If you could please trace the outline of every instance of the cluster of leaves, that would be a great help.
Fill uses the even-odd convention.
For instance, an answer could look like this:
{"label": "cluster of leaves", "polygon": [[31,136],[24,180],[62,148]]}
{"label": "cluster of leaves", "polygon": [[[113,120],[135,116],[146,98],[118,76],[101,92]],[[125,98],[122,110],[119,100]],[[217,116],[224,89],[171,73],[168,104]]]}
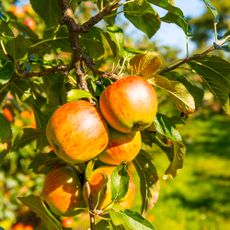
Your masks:
{"label": "cluster of leaves", "polygon": [[[230,72],[230,63],[218,55],[207,55],[214,50],[223,49],[228,50],[229,33],[225,34],[223,40],[216,40],[213,46],[203,52],[181,60],[169,67],[165,67],[159,54],[151,51],[149,52],[127,47],[123,29],[115,24],[118,15],[123,12],[123,16],[132,24],[150,38],[159,30],[162,22],[176,24],[183,30],[186,37],[191,35],[190,27],[182,11],[165,0],[111,1],[104,0],[81,2],[75,0],[71,1],[71,6],[76,12],[82,9],[82,14],[75,17],[77,21],[88,22],[97,9],[98,15],[103,21],[98,26],[93,23],[79,37],[82,55],[92,59],[94,67],[103,71],[96,71],[86,63],[82,63],[82,68],[90,91],[79,89],[78,80],[74,69],[69,68],[74,53],[67,26],[60,23],[63,16],[57,0],[30,0],[32,7],[42,25],[37,31],[33,31],[5,9],[0,15],[0,103],[4,104],[9,91],[16,100],[28,105],[33,109],[36,121],[36,128],[25,128],[21,130],[12,130],[12,126],[0,112],[0,126],[5,128],[0,129],[0,140],[7,145],[1,157],[8,153],[17,151],[35,141],[37,152],[40,153],[31,164],[31,168],[37,173],[45,173],[47,165],[49,168],[58,161],[55,157],[43,155],[48,143],[45,136],[45,130],[48,119],[56,108],[67,101],[76,100],[84,98],[92,99],[96,101],[105,87],[114,80],[100,75],[104,70],[116,76],[123,74],[132,74],[141,75],[161,91],[167,94],[174,102],[178,112],[173,117],[159,113],[150,129],[142,132],[142,139],[145,144],[151,146],[156,143],[167,156],[170,162],[163,178],[175,177],[178,169],[182,169],[185,152],[185,148],[182,138],[176,128],[176,124],[182,124],[183,120],[180,115],[186,116],[198,109],[202,102],[204,92],[207,88],[217,99],[225,111],[229,114]],[[135,166],[141,181],[142,213],[146,211],[153,206],[157,199],[159,188],[159,180],[152,156],[143,149],[134,161]],[[121,211],[111,210],[109,214],[111,221],[103,221],[98,223],[98,228],[104,224],[114,228],[137,229],[154,229],[140,214],[129,210]],[[39,197],[29,196],[20,200],[32,208],[46,223],[47,229],[61,229],[61,225],[47,208]],[[123,197],[127,191],[128,175],[122,173],[117,175],[115,170],[113,183],[121,183],[111,186],[114,201]],[[217,21],[217,11],[210,1],[204,0],[214,17],[214,26]],[[106,7],[116,3],[117,5],[112,12],[104,15]],[[167,13],[161,18],[154,6],[163,8]],[[191,76],[196,76],[200,76],[197,82],[189,80]],[[177,68],[186,64],[187,70],[182,71]],[[111,61],[116,68],[110,68]],[[7,7],[0,3],[0,8]],[[116,170],[122,170],[119,165]],[[87,9],[88,20],[85,12]]]}

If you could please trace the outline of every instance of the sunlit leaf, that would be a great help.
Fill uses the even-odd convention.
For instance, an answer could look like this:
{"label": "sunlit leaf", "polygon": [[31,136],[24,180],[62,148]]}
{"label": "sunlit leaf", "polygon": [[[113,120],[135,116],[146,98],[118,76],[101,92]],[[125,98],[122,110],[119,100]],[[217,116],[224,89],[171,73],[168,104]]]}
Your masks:
{"label": "sunlit leaf", "polygon": [[170,80],[164,76],[156,75],[149,79],[148,80],[149,82],[154,85],[166,91],[172,98],[176,104],[177,109],[185,114],[189,114],[194,112],[195,110],[195,101],[193,97],[187,89],[183,84],[179,82],[174,80]]}
{"label": "sunlit leaf", "polygon": [[140,75],[145,77],[146,78],[151,78],[161,66],[162,65],[162,61],[158,53],[154,52],[147,52],[143,54],[138,54],[133,57],[129,62],[129,71],[130,71],[132,75]]}
{"label": "sunlit leaf", "polygon": [[136,229],[145,230],[153,230],[155,229],[150,222],[149,222],[145,219],[138,213],[127,209],[123,211],[118,211],[111,209],[110,212],[110,216],[114,225],[122,225],[127,230],[132,230]]}
{"label": "sunlit leaf", "polygon": [[181,9],[172,5],[168,0],[148,0],[149,2],[162,8],[168,11],[161,19],[163,21],[167,23],[173,23],[177,25],[182,28],[182,29],[186,35],[191,35],[191,29]]}
{"label": "sunlit leaf", "polygon": [[191,62],[189,64],[192,68],[194,70],[201,76],[204,81],[204,83],[215,97],[218,99],[226,113],[230,113],[229,108],[229,104],[230,82],[230,63],[224,59],[220,57],[216,56],[208,56],[201,58]]}
{"label": "sunlit leaf", "polygon": [[92,94],[89,92],[84,90],[78,89],[74,89],[70,90],[67,94],[67,101],[76,101],[80,99],[87,98],[93,98]]}
{"label": "sunlit leaf", "polygon": [[218,12],[216,8],[212,3],[210,0],[203,0],[203,1],[208,9],[209,9],[212,14],[214,18],[214,20],[217,24],[219,21],[219,17]]}
{"label": "sunlit leaf", "polygon": [[148,155],[148,153],[141,150],[139,154],[137,156],[134,161],[134,164],[139,176],[140,180],[140,187],[142,200],[142,204],[141,211],[142,213],[153,207],[157,201],[158,200],[159,190],[160,189],[159,184],[157,172],[155,167],[151,159]]}
{"label": "sunlit leaf", "polygon": [[195,84],[195,83],[190,81],[187,77],[187,76],[182,75],[177,72],[171,71],[172,72],[165,73],[164,76],[165,76],[170,80],[174,80],[179,82],[183,84],[192,96],[194,99],[196,107],[197,108],[201,106],[204,94],[204,89],[199,85]]}
{"label": "sunlit leaf", "polygon": [[105,32],[103,33],[113,52],[114,57],[118,57],[116,56],[122,57],[123,55],[124,37],[123,31],[120,27],[113,25],[115,26],[107,26],[107,31],[103,31]]}
{"label": "sunlit leaf", "polygon": [[115,168],[111,175],[111,187],[112,201],[118,201],[126,195],[129,187],[129,176],[127,170],[127,166],[126,164],[122,164],[116,167]]}
{"label": "sunlit leaf", "polygon": [[181,136],[179,132],[176,128],[174,123],[172,119],[162,114],[157,114],[157,116],[155,120],[154,121],[154,125],[156,132],[156,137],[155,135],[156,142],[159,146],[167,155],[170,161],[170,164],[166,170],[164,178],[166,179],[168,178],[175,177],[177,174],[177,170],[182,168],[184,160],[186,149]]}
{"label": "sunlit leaf", "polygon": [[158,14],[154,10],[150,4],[146,1],[131,1],[127,4],[125,4],[124,9],[124,13],[126,18],[137,28],[143,32],[148,35],[149,39],[150,38],[157,32],[160,27],[160,18]]}

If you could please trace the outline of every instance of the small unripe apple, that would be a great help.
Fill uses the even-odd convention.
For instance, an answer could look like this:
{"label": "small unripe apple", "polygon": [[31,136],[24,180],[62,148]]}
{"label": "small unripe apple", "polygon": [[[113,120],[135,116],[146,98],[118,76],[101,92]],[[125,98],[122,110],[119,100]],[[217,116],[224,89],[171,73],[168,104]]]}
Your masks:
{"label": "small unripe apple", "polygon": [[95,157],[103,151],[106,147],[109,139],[108,128],[101,115],[95,106],[86,101],[81,100],[69,102],[63,105],[54,112],[48,122],[46,130],[47,138],[51,146],[54,147],[54,150],[58,157],[69,163],[82,163],[87,161]]}
{"label": "small unripe apple", "polygon": [[[98,204],[96,208],[98,210],[106,210],[110,208],[112,204],[111,201],[112,201],[111,188],[110,184],[111,182],[111,177],[112,173],[115,168],[114,166],[103,166],[105,167],[96,168],[98,169],[94,170],[89,179],[89,181],[90,191],[93,199],[94,205]],[[117,208],[122,209],[127,209],[132,207],[134,201],[135,193],[135,185],[133,182],[131,173],[128,174],[130,175],[129,188],[127,194],[116,204],[115,204]],[[85,187],[84,188],[84,197],[87,203],[87,201]]]}
{"label": "small unripe apple", "polygon": [[127,134],[122,133],[117,131],[113,129],[110,129],[110,136],[109,143],[105,150],[104,149],[103,153],[99,155],[99,160],[107,164],[114,165],[118,165],[122,163],[123,161],[127,162],[131,162],[137,155],[139,152],[141,148],[142,143],[140,131]]}
{"label": "small unripe apple", "polygon": [[52,212],[53,212],[57,215],[62,216],[71,216],[77,212],[76,208],[81,208],[84,204],[83,205],[82,187],[79,179],[74,169],[69,166],[61,166],[52,169],[47,175],[45,179],[42,195],[44,199],[50,208]]}
{"label": "small unripe apple", "polygon": [[108,86],[101,94],[99,103],[102,114],[110,126],[119,131],[125,133],[142,130],[146,128],[151,125],[156,115],[158,103],[156,92],[151,84],[146,80],[142,77],[138,76],[129,76],[122,79],[118,80],[114,83]]}

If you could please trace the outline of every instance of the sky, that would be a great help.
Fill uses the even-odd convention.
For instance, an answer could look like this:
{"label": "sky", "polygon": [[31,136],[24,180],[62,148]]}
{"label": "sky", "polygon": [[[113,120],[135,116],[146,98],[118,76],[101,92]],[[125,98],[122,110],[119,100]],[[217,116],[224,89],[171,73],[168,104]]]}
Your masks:
{"label": "sky", "polygon": [[[163,46],[166,45],[179,48],[181,52],[180,55],[182,56],[186,54],[186,38],[184,33],[181,28],[174,24],[164,23],[163,22],[159,31],[158,31],[152,40],[157,42],[158,44]],[[204,2],[201,0],[176,0],[175,2],[175,6],[179,7],[183,12],[186,18],[187,17],[196,17],[202,15],[206,8]],[[189,47],[190,53],[195,47],[195,45],[191,42],[189,42]],[[157,12],[161,15],[160,11]]]}
{"label": "sky", "polygon": [[[154,41],[161,46],[166,46],[175,47],[180,50],[180,52],[179,56],[183,57],[186,53],[186,38],[181,28],[174,24],[162,23],[161,26],[160,30],[156,33],[152,39],[152,41]],[[205,10],[205,5],[203,1],[201,0],[175,0],[175,6],[180,7],[183,12],[186,18],[187,17],[196,17],[202,14]],[[133,26],[131,24],[126,32],[130,34],[134,33],[136,38],[137,38],[143,35],[142,32],[137,32],[137,29]],[[154,6],[154,9],[162,16],[164,15],[166,11],[165,11],[160,8]],[[195,47],[195,45],[191,42],[189,42],[189,47],[190,53]],[[20,4],[25,4],[29,2],[29,0],[20,0]]]}

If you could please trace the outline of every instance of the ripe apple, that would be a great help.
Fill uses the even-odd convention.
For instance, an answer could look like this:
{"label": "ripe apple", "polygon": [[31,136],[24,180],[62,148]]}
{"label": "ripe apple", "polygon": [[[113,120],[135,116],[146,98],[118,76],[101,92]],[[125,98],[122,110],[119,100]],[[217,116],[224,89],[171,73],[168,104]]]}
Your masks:
{"label": "ripe apple", "polygon": [[13,226],[13,230],[24,230],[24,225],[21,223],[17,223]]}
{"label": "ripe apple", "polygon": [[69,216],[74,215],[77,211],[73,209],[83,207],[82,199],[83,201],[82,192],[82,187],[79,179],[76,173],[72,167],[68,166],[60,166],[52,169],[47,175],[45,179],[42,195],[44,199],[50,208],[56,215],[63,216]]}
{"label": "ripe apple", "polygon": [[24,19],[23,24],[24,24],[29,27],[32,31],[36,31],[35,30],[37,26],[35,21],[33,21],[35,20],[30,17],[28,17]]}
{"label": "ripe apple", "polygon": [[63,227],[68,228],[72,228],[74,223],[74,218],[72,217],[64,217],[61,222]]}
{"label": "ripe apple", "polygon": [[[115,166],[103,166],[94,170],[89,179],[90,190],[93,200],[95,206],[97,203],[96,209],[99,210],[106,210],[110,208],[112,204],[111,201],[111,196],[112,198],[111,191],[111,186],[110,188],[111,175],[113,171],[115,168]],[[131,172],[130,175],[129,188],[127,193],[119,202],[115,204],[117,208],[121,209],[125,209],[130,208],[132,207],[135,195],[135,185],[133,182]],[[87,203],[86,194],[86,190],[84,186],[84,191],[83,193],[85,199]]]}
{"label": "ripe apple", "polygon": [[143,77],[137,76],[129,76],[124,78],[123,78],[108,86],[101,94],[99,103],[102,114],[110,126],[119,131],[125,133],[142,130],[146,128],[151,125],[156,115],[158,103],[156,92],[151,84],[146,81]]}
{"label": "ripe apple", "polygon": [[54,112],[48,122],[46,130],[47,138],[51,146],[54,147],[54,150],[58,157],[69,163],[80,163],[85,162],[95,157],[103,151],[106,147],[109,139],[108,128],[101,115],[95,106],[88,102],[81,100],[69,102],[63,105]]}
{"label": "ripe apple", "polygon": [[104,150],[102,154],[99,155],[99,160],[107,164],[116,165],[120,165],[123,161],[127,162],[131,162],[136,156],[139,152],[142,144],[141,135],[139,131],[137,132],[128,133],[128,134],[121,133],[111,128],[110,131],[110,136],[109,143],[105,150]]}
{"label": "ripe apple", "polygon": [[25,225],[24,228],[24,230],[33,230],[34,229],[33,226],[29,225]]}
{"label": "ripe apple", "polygon": [[7,106],[3,107],[2,112],[2,114],[9,122],[13,122],[14,120],[14,114],[11,108]]}

